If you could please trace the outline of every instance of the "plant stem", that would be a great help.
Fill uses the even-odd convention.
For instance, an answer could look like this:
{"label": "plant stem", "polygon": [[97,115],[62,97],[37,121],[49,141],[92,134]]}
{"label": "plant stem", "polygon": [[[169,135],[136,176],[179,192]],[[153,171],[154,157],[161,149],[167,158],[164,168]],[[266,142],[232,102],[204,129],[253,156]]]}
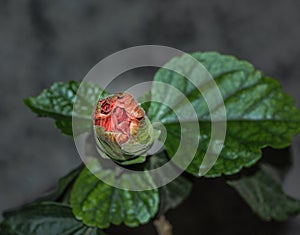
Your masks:
{"label": "plant stem", "polygon": [[173,232],[172,226],[168,220],[166,219],[164,215],[163,215],[158,218],[158,219],[153,222],[157,232],[160,235],[173,235],[173,234],[172,230]]}

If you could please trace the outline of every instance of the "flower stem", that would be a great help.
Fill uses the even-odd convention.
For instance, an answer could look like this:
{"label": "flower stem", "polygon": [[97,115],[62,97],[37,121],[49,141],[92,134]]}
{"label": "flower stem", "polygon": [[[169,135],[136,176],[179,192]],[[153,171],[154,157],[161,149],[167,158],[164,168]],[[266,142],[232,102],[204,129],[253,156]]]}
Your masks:
{"label": "flower stem", "polygon": [[164,215],[160,216],[157,220],[156,219],[153,223],[155,227],[158,234],[159,235],[173,235],[173,234],[172,230],[173,232],[172,226],[168,220],[166,219]]}

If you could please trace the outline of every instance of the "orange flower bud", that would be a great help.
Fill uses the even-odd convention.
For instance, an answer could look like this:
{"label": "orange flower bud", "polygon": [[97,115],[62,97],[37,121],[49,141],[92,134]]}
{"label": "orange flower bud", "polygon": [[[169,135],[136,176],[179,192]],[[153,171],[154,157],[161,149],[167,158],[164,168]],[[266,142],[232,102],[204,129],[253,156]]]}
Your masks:
{"label": "orange flower bud", "polygon": [[153,136],[153,129],[149,120],[144,111],[129,93],[119,93],[98,101],[94,115],[94,128],[98,146],[100,152],[106,156],[118,161],[124,161],[145,154],[151,147],[154,141]]}

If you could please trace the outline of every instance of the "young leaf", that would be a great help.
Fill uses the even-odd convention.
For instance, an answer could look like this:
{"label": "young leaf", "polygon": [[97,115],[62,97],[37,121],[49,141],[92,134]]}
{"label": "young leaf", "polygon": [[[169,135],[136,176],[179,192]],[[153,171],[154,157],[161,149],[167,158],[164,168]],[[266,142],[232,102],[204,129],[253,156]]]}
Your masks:
{"label": "young leaf", "polygon": [[[276,148],[282,148],[290,145],[293,136],[300,131],[300,113],[294,105],[293,99],[282,92],[278,82],[270,78],[266,77],[260,72],[254,69],[252,65],[244,61],[240,61],[234,57],[211,52],[207,53],[197,53],[191,54],[195,59],[203,64],[213,77],[223,97],[227,115],[227,129],[225,142],[221,153],[216,163],[212,168],[205,176],[210,177],[215,177],[224,174],[228,175],[236,173],[244,167],[249,167],[258,161],[261,156],[261,148],[268,146]],[[156,74],[154,79],[155,81],[167,83],[181,91],[187,98],[193,106],[197,114],[201,132],[199,135],[200,141],[196,155],[187,170],[189,172],[196,176],[201,176],[199,170],[210,139],[211,124],[209,110],[203,97],[195,86],[182,76],[170,70],[164,69],[160,69]],[[169,156],[174,156],[180,141],[180,126],[174,112],[172,112],[165,106],[161,104],[152,102],[149,108],[148,115],[151,121],[161,121],[169,132],[165,143],[165,147]],[[173,59],[167,64],[168,68],[173,68],[191,75],[194,79],[198,79],[201,85],[202,76],[195,73],[195,62],[188,60],[186,56]],[[153,85],[151,92],[153,98],[174,99],[174,95],[170,89],[165,89],[158,85]],[[176,101],[179,104],[174,106],[178,112],[182,111],[186,108],[180,105],[180,100]],[[217,103],[213,112],[218,113],[218,106]]]}
{"label": "young leaf", "polygon": [[300,212],[300,201],[292,198],[285,194],[282,189],[280,184],[276,178],[273,169],[266,165],[262,165],[260,170],[253,175],[254,176],[242,177],[241,179],[233,181],[226,182],[235,189],[243,198],[246,201],[253,211],[261,217],[261,219],[269,221],[270,220],[285,221],[289,216]]}
{"label": "young leaf", "polygon": [[[89,226],[96,226],[100,228],[106,228],[113,224],[118,225],[122,223],[130,227],[136,227],[141,224],[145,224],[157,213],[158,209],[159,199],[158,190],[140,191],[131,191],[119,189],[106,184],[100,180],[86,168],[85,168],[78,177],[73,187],[71,194],[71,205],[76,218],[83,221],[83,223]],[[115,173],[107,169],[100,169],[96,174],[102,174],[113,179]],[[115,180],[126,182],[126,175],[122,174]],[[130,183],[139,184],[143,184],[144,182],[138,180]]]}
{"label": "young leaf", "polygon": [[[81,82],[71,81],[68,83],[59,82],[53,84],[50,89],[44,90],[41,94],[36,97],[31,97],[24,100],[24,103],[34,112],[39,116],[44,117],[49,117],[54,119],[56,127],[60,129],[62,133],[68,135],[72,135],[72,115],[76,118],[83,119],[83,132],[88,124],[84,125],[84,122],[88,122],[91,121],[92,113],[86,113],[85,110],[87,106],[94,106],[95,102],[99,99],[99,93],[103,96],[108,94],[102,89],[94,84],[86,83],[82,83],[82,88],[81,97],[77,96],[80,102],[77,103],[81,105],[80,110],[80,115],[72,112],[75,99],[77,91]],[[84,92],[86,94],[83,97]]]}
{"label": "young leaf", "polygon": [[[191,191],[192,187],[192,183],[183,176],[180,176],[168,184],[164,186],[159,188],[159,199],[160,203],[159,210],[159,214],[162,215],[164,214],[170,209],[176,208],[183,200],[187,198]],[[166,163],[168,159],[167,155],[163,152],[160,153],[152,156],[148,158],[147,168],[150,169],[155,169],[161,166]],[[162,174],[160,177],[164,177]]]}
{"label": "young leaf", "polygon": [[75,219],[69,206],[51,202],[43,202],[45,203],[36,204],[25,207],[18,211],[5,213],[4,215],[4,219],[0,225],[0,233],[4,235],[59,235],[105,235],[102,231],[98,230],[98,232],[96,228],[90,228],[84,225],[80,222]]}

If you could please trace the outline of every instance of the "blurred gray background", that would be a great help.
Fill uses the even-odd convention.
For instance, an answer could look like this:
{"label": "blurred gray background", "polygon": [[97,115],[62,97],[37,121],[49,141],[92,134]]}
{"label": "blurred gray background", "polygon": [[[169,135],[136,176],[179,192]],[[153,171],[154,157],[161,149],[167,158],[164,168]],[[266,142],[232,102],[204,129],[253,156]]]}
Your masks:
{"label": "blurred gray background", "polygon": [[[151,0],[104,1],[94,0],[0,0],[0,92],[1,96],[0,115],[0,212],[18,206],[35,198],[55,186],[58,179],[81,162],[72,139],[61,135],[54,127],[52,120],[37,118],[23,105],[22,99],[29,96],[37,95],[42,89],[47,88],[55,81],[81,80],[90,69],[99,61],[114,52],[132,46],[147,44],[156,44],[174,47],[187,52],[202,51],[218,51],[222,53],[232,54],[249,61],[268,75],[277,78],[282,84],[283,90],[295,98],[297,107],[300,107],[299,79],[300,75],[300,32],[299,28],[300,18],[300,0],[248,0],[244,1],[224,0],[199,1],[195,0]],[[210,202],[211,210],[205,209],[206,220],[200,220],[204,198],[200,198],[202,193],[194,194],[191,198],[193,204],[183,204],[180,210],[188,208],[191,212],[183,215],[174,211],[169,218],[186,217],[176,224],[175,234],[199,234],[200,230],[204,234],[238,234],[244,230],[249,230],[247,234],[272,234],[295,235],[300,234],[300,218],[295,218],[284,224],[273,224],[259,222],[242,202],[234,203],[239,200],[234,191],[228,191],[223,197],[223,187],[207,186],[212,194],[218,194],[218,203]],[[292,150],[295,163],[285,182],[285,190],[291,195],[300,199],[300,135],[294,139]],[[210,226],[215,228],[212,233],[197,229]],[[220,207],[225,204],[230,204],[227,212]],[[140,79],[137,75],[132,74],[134,80]],[[155,233],[149,228],[147,234]],[[198,182],[196,186],[202,187]],[[206,194],[207,200],[211,198]]]}

